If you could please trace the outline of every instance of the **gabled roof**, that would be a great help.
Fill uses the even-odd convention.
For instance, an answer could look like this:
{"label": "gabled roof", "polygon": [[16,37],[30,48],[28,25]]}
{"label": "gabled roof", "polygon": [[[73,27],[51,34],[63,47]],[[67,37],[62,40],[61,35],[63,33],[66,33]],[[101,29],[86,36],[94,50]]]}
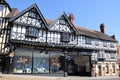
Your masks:
{"label": "gabled roof", "polygon": [[37,5],[38,4],[34,4],[32,5],[18,14],[15,16],[9,19],[9,22],[12,22],[19,18],[21,16],[25,14],[25,13],[33,8],[35,8],[40,16],[42,20],[45,24],[45,25],[48,29],[47,24],[47,23],[42,14]]}
{"label": "gabled roof", "polygon": [[99,31],[94,30],[83,27],[77,26],[76,27],[79,33],[79,35],[85,35],[86,36],[95,38],[105,40],[114,41],[118,41],[114,39],[110,36]]}
{"label": "gabled roof", "polygon": [[[115,41],[116,43],[117,40],[112,38],[112,37],[99,31],[94,30],[87,28],[79,26],[75,26],[76,30],[77,28],[78,35],[82,35],[95,38],[98,39],[104,40]],[[51,25],[52,23],[53,25],[53,21],[55,24],[55,21],[48,19],[46,19],[47,24]]]}
{"label": "gabled roof", "polygon": [[2,4],[7,5],[10,11],[12,11],[10,5],[5,1],[7,0],[0,0],[0,4]]}
{"label": "gabled roof", "polygon": [[[54,22],[50,24],[51,23],[47,23],[51,25],[49,27],[53,26],[63,15],[65,18],[68,22],[71,27],[76,34],[78,34],[78,32],[74,25],[72,24],[65,12],[63,12]],[[49,22],[53,22],[49,20],[50,21],[46,20]]]}

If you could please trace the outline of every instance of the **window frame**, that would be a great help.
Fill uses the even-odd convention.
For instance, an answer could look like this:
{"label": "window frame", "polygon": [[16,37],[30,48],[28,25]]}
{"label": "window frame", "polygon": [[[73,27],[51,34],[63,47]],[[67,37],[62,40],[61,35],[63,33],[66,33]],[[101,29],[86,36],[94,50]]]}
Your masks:
{"label": "window frame", "polygon": [[0,27],[2,24],[2,18],[0,18]]}
{"label": "window frame", "polygon": [[27,26],[25,36],[28,37],[34,38],[38,38],[39,34],[39,29],[37,27]]}
{"label": "window frame", "polygon": [[4,9],[4,5],[0,4],[0,11],[3,11]]}
{"label": "window frame", "polygon": [[92,43],[92,42],[91,38],[87,37],[85,37],[85,44],[87,44],[91,45]]}
{"label": "window frame", "polygon": [[60,41],[63,42],[70,42],[70,34],[68,33],[62,32],[61,34]]}

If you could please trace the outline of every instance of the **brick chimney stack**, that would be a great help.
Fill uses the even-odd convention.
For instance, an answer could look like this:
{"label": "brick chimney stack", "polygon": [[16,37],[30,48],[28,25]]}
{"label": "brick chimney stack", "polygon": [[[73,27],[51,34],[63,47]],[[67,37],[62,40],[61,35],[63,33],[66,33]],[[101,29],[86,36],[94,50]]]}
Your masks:
{"label": "brick chimney stack", "polygon": [[101,25],[100,23],[100,31],[103,33],[105,33],[105,26],[103,22]]}
{"label": "brick chimney stack", "polygon": [[74,23],[74,15],[71,13],[69,16],[69,18],[73,25]]}

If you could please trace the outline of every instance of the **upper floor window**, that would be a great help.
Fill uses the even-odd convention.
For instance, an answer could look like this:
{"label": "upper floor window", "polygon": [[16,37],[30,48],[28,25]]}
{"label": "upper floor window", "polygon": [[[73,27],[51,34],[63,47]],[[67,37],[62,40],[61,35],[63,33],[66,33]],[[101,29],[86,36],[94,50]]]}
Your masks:
{"label": "upper floor window", "polygon": [[103,42],[103,47],[107,47],[107,42]]}
{"label": "upper floor window", "polygon": [[91,39],[91,38],[86,37],[85,39],[85,43],[88,44],[92,45],[90,44],[92,44]]}
{"label": "upper floor window", "polygon": [[99,46],[99,41],[97,39],[95,42],[96,47],[97,46]]}
{"label": "upper floor window", "polygon": [[29,17],[36,18],[37,14],[33,11],[30,11],[29,13]]}
{"label": "upper floor window", "polygon": [[0,25],[2,25],[2,18],[0,18]]}
{"label": "upper floor window", "polygon": [[61,33],[61,41],[64,42],[69,42],[70,41],[70,37],[69,33],[63,33],[65,32]]}
{"label": "upper floor window", "polygon": [[114,43],[110,43],[110,47],[113,48],[115,47]]}
{"label": "upper floor window", "polygon": [[61,19],[60,18],[59,22],[61,25],[65,25],[66,24],[65,20]]}
{"label": "upper floor window", "polygon": [[4,5],[0,5],[0,11],[3,11],[4,7]]}
{"label": "upper floor window", "polygon": [[38,32],[38,28],[36,27],[32,27],[28,26],[26,30],[26,37],[30,37],[37,38],[39,33]]}

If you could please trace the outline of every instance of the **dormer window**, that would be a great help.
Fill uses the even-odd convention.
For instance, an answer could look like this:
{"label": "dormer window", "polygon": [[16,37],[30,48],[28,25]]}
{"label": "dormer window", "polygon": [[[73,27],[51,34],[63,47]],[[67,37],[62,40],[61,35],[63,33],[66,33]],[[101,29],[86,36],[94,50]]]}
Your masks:
{"label": "dormer window", "polygon": [[91,38],[86,37],[85,39],[85,43],[91,45],[92,44],[91,39]]}
{"label": "dormer window", "polygon": [[0,11],[3,11],[4,7],[4,5],[0,5]]}
{"label": "dormer window", "polygon": [[30,11],[29,13],[29,17],[36,18],[37,14],[33,11]]}
{"label": "dormer window", "polygon": [[103,42],[103,47],[107,47],[107,42]]}
{"label": "dormer window", "polygon": [[115,48],[114,43],[110,43],[110,48],[114,48],[114,46]]}
{"label": "dormer window", "polygon": [[97,39],[95,42],[96,47],[97,46],[99,46],[99,41]]}
{"label": "dormer window", "polygon": [[39,31],[37,27],[33,27],[29,26],[26,28],[26,37],[28,37],[37,38],[39,33],[37,32]]}
{"label": "dormer window", "polygon": [[61,19],[59,20],[59,24],[64,25],[66,24],[65,20]]}
{"label": "dormer window", "polygon": [[69,42],[70,41],[70,37],[69,33],[63,33],[65,32],[61,33],[61,41],[64,42]]}

